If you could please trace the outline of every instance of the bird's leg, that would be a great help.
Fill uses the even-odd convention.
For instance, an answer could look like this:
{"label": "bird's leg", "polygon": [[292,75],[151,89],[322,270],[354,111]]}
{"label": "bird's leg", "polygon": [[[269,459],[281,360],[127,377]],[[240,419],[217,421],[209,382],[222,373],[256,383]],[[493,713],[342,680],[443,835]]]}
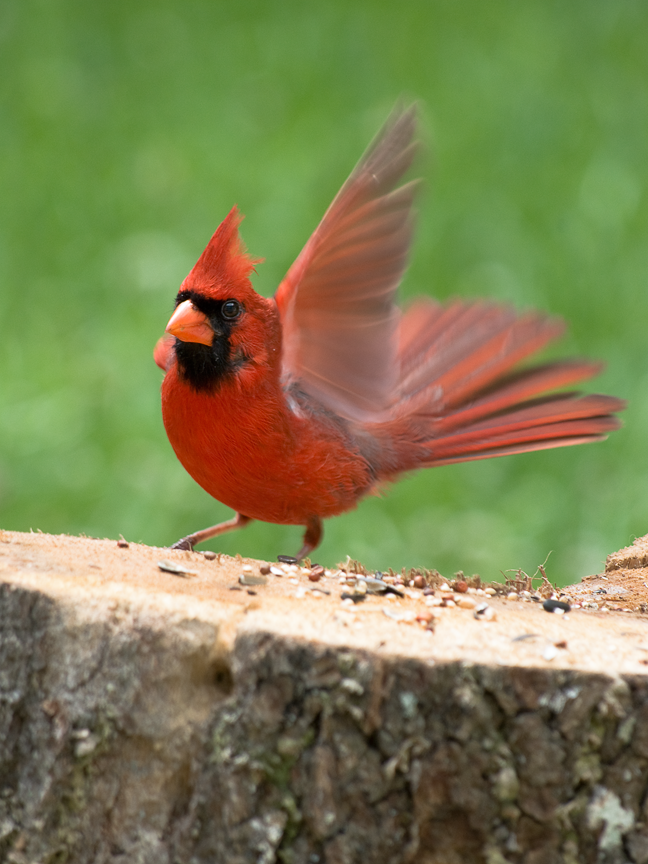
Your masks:
{"label": "bird's leg", "polygon": [[193,550],[194,546],[207,540],[224,533],[240,528],[244,527],[251,521],[251,518],[238,513],[235,517],[211,527],[187,536],[174,543],[170,548],[181,550]]}
{"label": "bird's leg", "polygon": [[323,536],[323,527],[321,519],[316,516],[309,518],[303,538],[303,545],[296,557],[299,561],[304,558],[320,544]]}

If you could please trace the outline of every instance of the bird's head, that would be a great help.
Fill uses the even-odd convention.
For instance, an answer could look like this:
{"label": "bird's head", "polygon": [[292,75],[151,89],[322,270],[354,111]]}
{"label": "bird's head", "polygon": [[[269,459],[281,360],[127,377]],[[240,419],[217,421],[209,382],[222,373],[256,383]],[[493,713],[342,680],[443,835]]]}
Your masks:
{"label": "bird's head", "polygon": [[228,375],[250,373],[253,366],[278,362],[280,339],[279,321],[275,302],[259,295],[252,287],[249,276],[259,259],[253,259],[246,253],[238,232],[241,217],[235,206],[215,232],[196,264],[182,284],[176,298],[176,308],[166,327],[166,332],[176,338],[175,351],[181,373],[196,390],[213,389]]}

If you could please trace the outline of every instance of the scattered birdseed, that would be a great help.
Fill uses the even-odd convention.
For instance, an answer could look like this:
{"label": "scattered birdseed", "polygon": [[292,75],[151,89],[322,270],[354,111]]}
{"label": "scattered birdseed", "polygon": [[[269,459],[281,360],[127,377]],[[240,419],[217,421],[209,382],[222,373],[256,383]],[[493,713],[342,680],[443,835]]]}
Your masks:
{"label": "scattered birdseed", "polygon": [[341,597],[342,602],[346,602],[357,603],[364,601],[366,598],[366,594],[342,592]]}
{"label": "scattered birdseed", "polygon": [[248,595],[257,596],[257,592],[253,590],[248,588],[247,591],[247,593]]}
{"label": "scattered birdseed", "polygon": [[129,548],[129,542],[124,539],[123,535],[120,535],[120,538],[117,542],[117,546],[120,548]]}
{"label": "scattered birdseed", "polygon": [[217,558],[217,553],[211,550],[207,550],[202,553],[204,558],[208,560],[213,560]]}
{"label": "scattered birdseed", "polygon": [[540,637],[540,634],[529,633],[525,633],[513,638],[511,641],[513,642],[517,642]]}
{"label": "scattered birdseed", "polygon": [[184,577],[189,576],[198,576],[198,571],[190,570],[174,562],[164,560],[157,562],[158,568],[164,572],[167,572],[175,575]]}
{"label": "scattered birdseed", "polygon": [[228,590],[233,591],[240,591],[242,590],[240,586],[236,585],[232,585],[234,586],[229,586]]}
{"label": "scattered birdseed", "polygon": [[506,599],[509,601],[518,601],[519,597],[517,593],[516,592],[512,592],[507,595]]}
{"label": "scattered birdseed", "polygon": [[421,575],[417,575],[413,581],[413,586],[419,589],[424,589],[427,585],[425,578]]}
{"label": "scattered birdseed", "polygon": [[564,649],[566,650],[568,646],[568,644],[566,640],[561,640],[559,641],[554,643],[555,647],[560,649]]}
{"label": "scattered birdseed", "polygon": [[497,616],[494,609],[486,603],[481,603],[474,609],[474,617],[479,620],[488,621],[495,621]]}
{"label": "scattered birdseed", "polygon": [[477,607],[477,602],[473,599],[466,596],[463,596],[455,599],[455,601],[458,607],[466,609],[473,609]]}
{"label": "scattered birdseed", "polygon": [[298,560],[295,556],[282,555],[278,555],[276,560],[280,563],[285,564],[294,565],[298,564]]}
{"label": "scattered birdseed", "polygon": [[260,573],[264,575],[268,575],[271,573],[271,569],[272,569],[269,565],[265,564],[264,564],[260,566]]}
{"label": "scattered birdseed", "polygon": [[269,573],[279,577],[284,577],[282,576],[286,575],[282,569],[278,567],[274,566],[270,566],[269,569]]}
{"label": "scattered birdseed", "polygon": [[454,588],[455,592],[460,593],[468,593],[468,583],[464,580],[458,580],[455,584]]}
{"label": "scattered birdseed", "polygon": [[268,581],[266,577],[262,575],[257,576],[247,573],[242,573],[239,577],[239,583],[245,586],[255,586],[266,585]]}
{"label": "scattered birdseed", "polygon": [[254,572],[254,568],[250,565],[248,564],[244,564],[246,565],[243,565],[241,569],[242,569],[243,573],[252,573]]}
{"label": "scattered birdseed", "polygon": [[557,649],[554,645],[550,645],[545,648],[542,655],[544,660],[549,661],[554,660],[558,653]]}
{"label": "scattered birdseed", "polygon": [[543,602],[542,606],[545,611],[554,613],[563,614],[570,611],[570,605],[569,603],[554,599],[548,599]]}
{"label": "scattered birdseed", "polygon": [[485,595],[490,596],[490,597],[495,596],[497,592],[495,588],[490,587],[485,589],[484,590]]}
{"label": "scattered birdseed", "polygon": [[432,596],[426,596],[424,603],[429,607],[441,607],[444,601],[440,598]]}
{"label": "scattered birdseed", "polygon": [[323,568],[321,571],[317,571],[313,570],[309,572],[308,577],[309,581],[313,582],[317,582],[320,580],[323,573]]}

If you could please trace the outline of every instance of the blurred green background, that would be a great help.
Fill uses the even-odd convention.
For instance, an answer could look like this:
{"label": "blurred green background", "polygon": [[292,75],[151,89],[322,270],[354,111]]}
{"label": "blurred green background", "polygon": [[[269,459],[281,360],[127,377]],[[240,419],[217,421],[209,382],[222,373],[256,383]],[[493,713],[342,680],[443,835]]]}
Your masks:
{"label": "blurred green background", "polygon": [[[211,0],[116,0],[98,5],[76,0],[2,0],[0,15],[0,527],[86,534],[164,545],[230,515],[185,474],[166,440],[159,409],[160,374],[150,355],[166,324],[177,288],[218,224],[235,202],[246,215],[242,233],[252,255],[265,257],[254,286],[270,295],[399,95],[421,100],[421,133],[428,150],[417,168],[426,181],[413,257],[401,294],[486,296],[563,315],[571,326],[559,352],[603,359],[608,369],[591,388],[630,399],[624,428],[602,444],[435,469],[402,480],[383,499],[371,498],[353,512],[328,521],[318,560],[329,565],[350,555],[378,568],[424,565],[450,575],[459,568],[492,580],[506,567],[534,571],[550,551],[549,577],[564,583],[600,569],[606,555],[648,531],[648,206],[645,193],[648,174],[648,6],[645,2],[425,0],[396,4],[382,0],[215,2]],[[256,524],[207,546],[264,558],[299,547],[301,528]]]}

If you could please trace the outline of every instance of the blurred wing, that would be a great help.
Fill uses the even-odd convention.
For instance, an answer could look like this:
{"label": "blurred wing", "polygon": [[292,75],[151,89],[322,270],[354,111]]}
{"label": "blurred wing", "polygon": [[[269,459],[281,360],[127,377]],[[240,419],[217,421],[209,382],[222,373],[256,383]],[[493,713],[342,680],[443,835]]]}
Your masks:
{"label": "blurred wing", "polygon": [[393,298],[405,270],[412,233],[412,206],[417,182],[394,188],[414,160],[415,107],[396,109],[335,198],[320,223],[275,293],[283,328],[283,372],[285,380],[298,379],[301,387],[338,413],[352,420],[379,420],[391,403],[397,383],[396,338],[399,315]]}

